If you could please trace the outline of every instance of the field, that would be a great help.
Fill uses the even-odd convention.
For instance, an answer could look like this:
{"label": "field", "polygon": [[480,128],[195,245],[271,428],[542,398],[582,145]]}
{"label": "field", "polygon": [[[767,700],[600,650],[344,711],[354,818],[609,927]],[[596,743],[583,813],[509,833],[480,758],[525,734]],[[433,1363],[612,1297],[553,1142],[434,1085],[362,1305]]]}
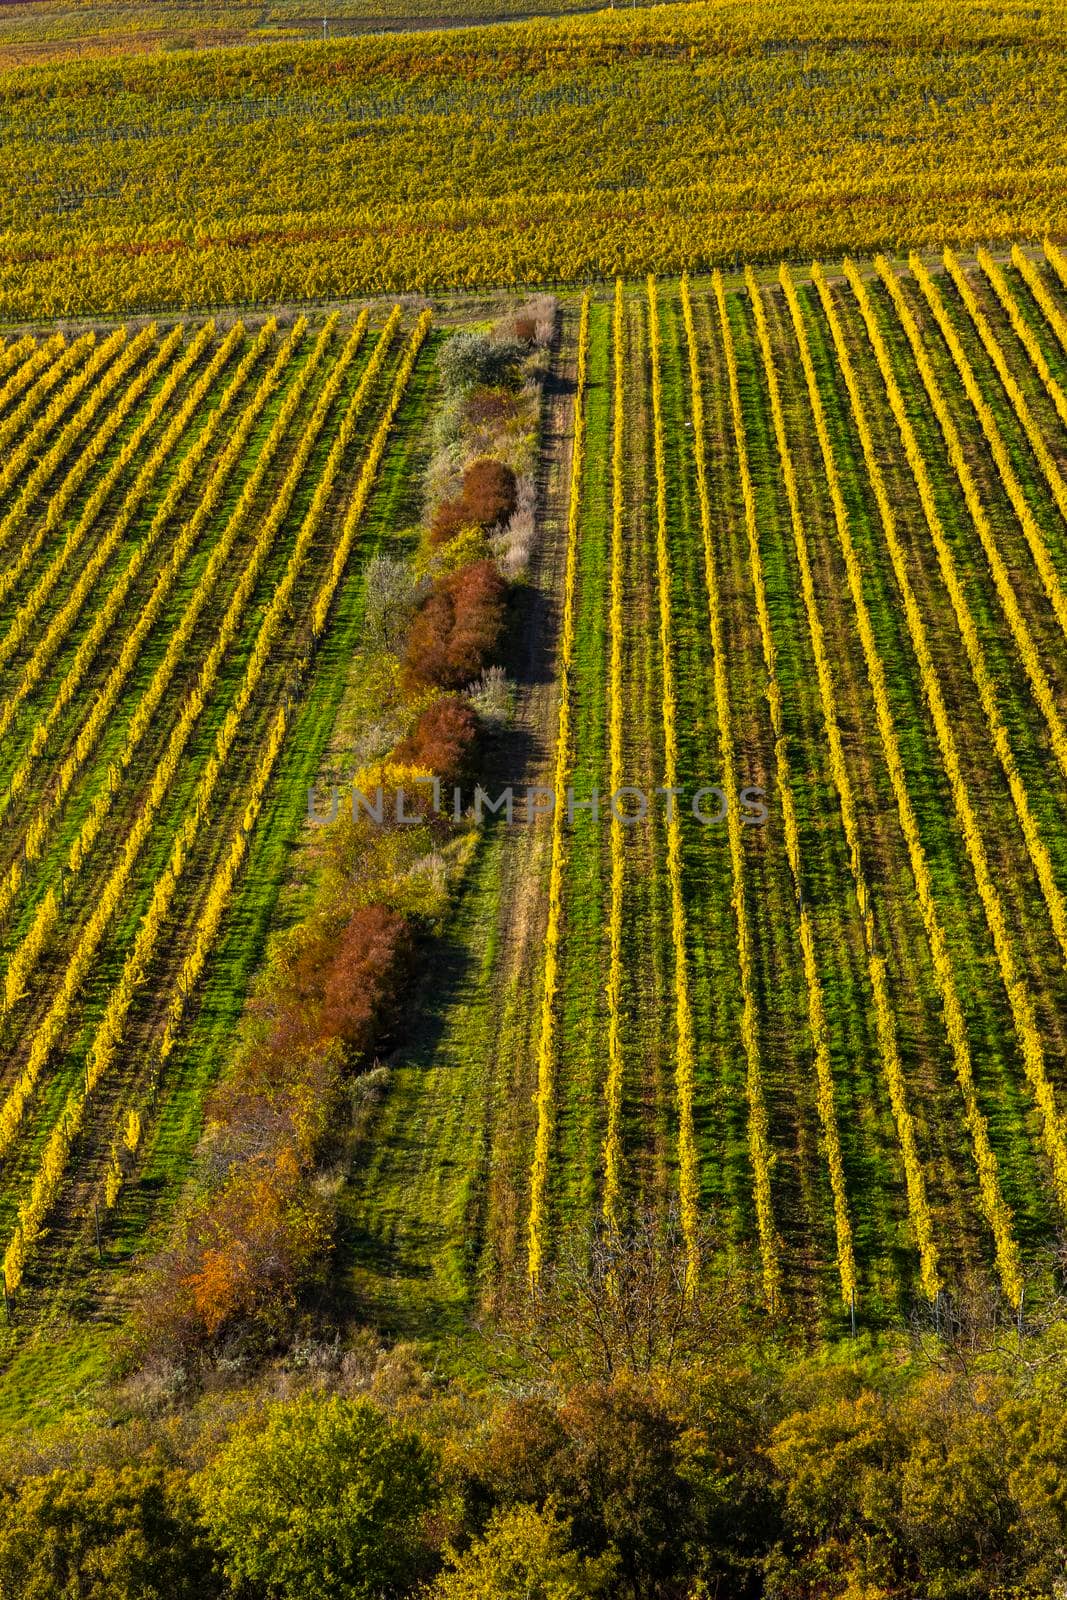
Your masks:
{"label": "field", "polygon": [[[387,1328],[456,1331],[592,1227],[674,1217],[693,1267],[738,1280],[751,1304],[817,1324],[897,1322],[914,1304],[991,1281],[1012,1307],[1039,1281],[1066,1202],[1067,912],[1063,634],[1067,627],[1067,261],[1052,247],[616,285],[566,297],[541,429],[541,549],[518,601],[506,660],[520,687],[516,728],[487,750],[485,779],[600,796],[600,813],[485,824],[430,981],[392,1059],[393,1085],[368,1125],[341,1203],[340,1280]],[[220,1073],[292,873],[308,787],[332,758],[362,623],[361,572],[379,549],[411,554],[434,386],[431,351],[459,309],[443,302],[435,320],[405,311],[35,334],[12,333],[0,354],[2,778],[4,837],[0,1240],[11,1317],[120,1315],[143,1247],[160,1236],[189,1169],[205,1094]]]}
{"label": "field", "polygon": [[111,57],[0,70],[0,319],[14,321],[346,299],[354,294],[515,286],[706,270],[716,266],[1056,236],[1067,229],[1058,121],[1067,91],[1062,8],[1005,1],[992,10],[949,5],[790,4],[764,9],[727,0],[708,6],[666,6],[402,36]]}
{"label": "field", "polygon": [[[429,317],[397,309],[310,322],[303,318],[198,323],[8,341],[0,355],[0,437],[4,438],[0,804],[5,829],[0,907],[4,927],[0,1220],[6,1297],[57,1316],[106,1303],[127,1259],[173,1204],[199,1131],[203,1094],[225,1065],[234,1027],[290,865],[290,851],[335,718],[361,628],[362,570],[384,541],[401,547],[413,453],[427,402]],[[102,1279],[92,1272],[102,1238],[109,1249]]]}
{"label": "field", "polygon": [[460,11],[450,11],[437,0],[337,0],[320,9],[301,0],[243,1],[207,8],[198,0],[166,0],[150,6],[131,0],[101,6],[97,0],[72,5],[69,0],[6,0],[0,11],[0,62],[3,66],[141,52],[169,51],[285,41],[316,42],[325,36],[334,39],[388,29],[444,27],[513,17],[597,9],[581,0],[566,0],[541,6],[522,0],[469,0]]}
{"label": "field", "polygon": [[[626,283],[570,303],[560,359],[576,410],[552,416],[545,441],[546,541],[537,580],[555,595],[555,688],[527,664],[519,722],[543,783],[601,796],[602,818],[489,825],[421,1025],[365,1149],[347,1220],[353,1279],[387,1327],[448,1332],[596,1224],[675,1214],[693,1263],[741,1277],[753,1304],[832,1327],[895,1321],[913,1305],[990,1281],[1013,1307],[1036,1282],[1067,1202],[1067,973],[1063,630],[1067,624],[1067,262],[1050,251],[859,264],[682,283]],[[625,784],[653,796],[646,823],[613,821],[606,797]],[[709,785],[735,800],[718,826],[697,823],[690,801]],[[747,786],[764,791],[766,822],[735,798]],[[657,787],[682,791],[672,819]]]}
{"label": "field", "polygon": [[1038,1600],[1067,1588],[1067,10],[1051,0],[630,0],[329,0],[0,0],[0,1597],[167,1600]]}

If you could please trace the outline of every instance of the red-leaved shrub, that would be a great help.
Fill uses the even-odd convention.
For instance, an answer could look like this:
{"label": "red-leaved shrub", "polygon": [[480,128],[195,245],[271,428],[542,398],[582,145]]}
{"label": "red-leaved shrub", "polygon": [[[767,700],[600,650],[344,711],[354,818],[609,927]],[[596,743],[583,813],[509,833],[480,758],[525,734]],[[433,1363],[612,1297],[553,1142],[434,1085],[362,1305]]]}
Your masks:
{"label": "red-leaved shrub", "polygon": [[462,490],[459,495],[440,504],[434,512],[429,531],[430,544],[436,546],[448,543],[464,526],[476,526],[486,531],[511,516],[517,502],[517,482],[514,472],[502,463],[486,457],[470,463],[464,474]]}
{"label": "red-leaved shrub", "polygon": [[475,678],[495,652],[503,629],[505,610],[505,583],[492,561],[475,561],[438,580],[412,623],[405,655],[405,674],[410,686],[432,685],[447,689],[460,689]]}
{"label": "red-leaved shrub", "polygon": [[486,458],[471,463],[463,475],[463,497],[470,514],[470,520],[487,529],[510,516],[515,508],[517,496],[517,482],[514,472],[502,462]]}
{"label": "red-leaved shrub", "polygon": [[399,763],[427,768],[447,783],[455,783],[465,770],[478,731],[478,717],[469,702],[457,696],[447,696],[432,703],[419,717],[413,730],[396,749],[395,758]]}

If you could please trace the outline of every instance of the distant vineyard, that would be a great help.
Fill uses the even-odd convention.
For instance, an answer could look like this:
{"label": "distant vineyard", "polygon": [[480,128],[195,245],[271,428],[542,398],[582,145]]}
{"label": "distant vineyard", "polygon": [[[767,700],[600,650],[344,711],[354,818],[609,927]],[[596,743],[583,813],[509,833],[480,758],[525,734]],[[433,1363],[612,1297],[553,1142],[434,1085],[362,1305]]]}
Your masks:
{"label": "distant vineyard", "polygon": [[[119,55],[0,71],[0,319],[19,321],[68,315],[340,299],[355,293],[447,290],[703,270],[739,262],[1067,234],[1063,155],[1054,110],[1067,96],[1067,39],[1062,8],[999,0],[978,10],[962,3],[724,3],[607,9],[593,15],[385,38],[282,42],[206,52]],[[177,36],[285,25],[286,6],[217,8],[212,17],[174,2],[145,19],[142,47]],[[0,7],[0,63],[4,37],[92,27],[93,7]],[[104,52],[136,22],[128,10],[109,7]]]}
{"label": "distant vineyard", "polygon": [[307,5],[306,0],[237,0],[207,8],[197,0],[125,0],[104,4],[96,0],[6,0],[0,11],[0,66],[138,52],[187,49],[322,38],[325,15],[327,37],[334,39],[388,27],[429,26],[596,9],[585,0],[547,0],[541,5],[528,0],[465,0],[460,9],[443,7],[440,0],[329,0],[325,8]]}
{"label": "distant vineyard", "polygon": [[[516,942],[529,917],[491,829],[466,909],[494,953],[447,1006],[432,1057],[399,1074],[360,1209],[361,1227],[393,1255],[390,1280],[367,1258],[364,1281],[395,1313],[406,1272],[414,1296],[433,1280],[440,1306],[492,1294],[509,1272],[541,1274],[579,1229],[674,1209],[694,1266],[750,1272],[754,1295],[772,1308],[850,1308],[875,1319],[985,1276],[1013,1306],[1067,1210],[1067,769],[1063,720],[1067,712],[1067,261],[1051,246],[1046,254],[866,264],[726,283],[630,286],[587,298],[568,332],[577,411],[556,578],[561,602],[555,786],[680,790],[676,811],[654,803],[644,824],[555,820],[529,870],[546,895],[545,931]],[[700,825],[689,800],[710,785],[733,801],[721,826]],[[761,827],[734,798],[745,785],[762,788],[770,816]],[[393,1125],[423,1130],[419,1142],[389,1138]],[[469,1159],[456,1161],[457,1115]]]}
{"label": "distant vineyard", "polygon": [[[405,416],[421,383],[416,367],[430,319],[404,317],[398,308],[377,328],[365,311],[351,322],[182,327],[14,342],[0,351],[0,551],[0,804],[4,833],[0,904],[4,950],[0,1013],[0,1249],[6,1293],[59,1282],[101,1230],[114,1237],[111,1214],[132,1181],[147,1177],[134,1232],[149,1221],[159,1173],[175,1177],[189,1151],[218,1039],[186,1048],[221,941],[236,969],[230,1004],[239,1007],[250,960],[258,959],[268,910],[306,797],[307,765],[320,755],[345,679],[350,649],[359,631],[360,569],[379,536],[372,491],[405,460]],[[261,853],[263,812],[274,819],[273,858]]]}

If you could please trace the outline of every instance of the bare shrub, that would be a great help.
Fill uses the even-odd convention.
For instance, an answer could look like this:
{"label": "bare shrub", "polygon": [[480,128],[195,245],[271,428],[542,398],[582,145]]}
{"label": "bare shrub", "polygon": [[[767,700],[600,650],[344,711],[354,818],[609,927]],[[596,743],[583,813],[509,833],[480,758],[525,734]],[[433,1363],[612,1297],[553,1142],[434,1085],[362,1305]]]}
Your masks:
{"label": "bare shrub", "polygon": [[492,540],[492,549],[504,576],[510,581],[520,578],[528,569],[535,545],[536,533],[536,489],[531,477],[523,477],[517,482],[516,505],[503,530]]}
{"label": "bare shrub", "polygon": [[372,649],[393,652],[399,649],[407,630],[409,622],[424,594],[408,563],[379,555],[368,564],[366,576],[364,626],[366,639]]}
{"label": "bare shrub", "polygon": [[507,676],[502,666],[496,665],[484,670],[478,679],[469,685],[466,694],[480,721],[490,724],[502,725],[510,721],[514,709],[515,685]]}
{"label": "bare shrub", "polygon": [[[524,1278],[504,1292],[500,1324],[504,1337],[515,1345],[527,1361],[550,1376],[585,1383],[609,1380],[621,1373],[667,1372],[695,1355],[708,1354],[736,1337],[747,1286],[740,1274],[715,1280],[694,1275],[688,1245],[675,1212],[662,1217],[648,1210],[637,1215],[629,1227],[620,1231],[599,1224],[590,1235],[571,1229],[562,1240],[557,1258],[543,1269],[533,1289]],[[697,1243],[700,1260],[714,1260],[721,1243],[705,1223]]]}

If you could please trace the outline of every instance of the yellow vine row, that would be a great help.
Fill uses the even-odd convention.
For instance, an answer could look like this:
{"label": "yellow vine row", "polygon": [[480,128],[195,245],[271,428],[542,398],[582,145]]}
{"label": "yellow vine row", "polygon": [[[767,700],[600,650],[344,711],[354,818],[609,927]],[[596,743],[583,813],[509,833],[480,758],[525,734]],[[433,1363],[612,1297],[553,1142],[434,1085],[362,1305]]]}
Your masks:
{"label": "yellow vine row", "polygon": [[1067,259],[1053,242],[1047,239],[1044,242],[1044,255],[1056,273],[1065,289],[1067,289]]}
{"label": "yellow vine row", "polygon": [[[1014,509],[1050,603],[1062,630],[1067,636],[1067,599],[1043,534],[1029,506],[996,421],[946,309],[939,290],[921,261],[913,255],[909,263],[952,355],[996,463],[999,475]],[[1067,519],[1067,487],[1043,440],[1016,379],[1010,371],[994,335],[953,253],[946,249],[944,261],[1017,414],[1062,515]]]}
{"label": "yellow vine row", "polygon": [[[34,379],[38,378],[42,371],[57,360],[68,344],[63,334],[56,334],[39,346],[34,344],[22,361],[7,377],[6,381],[0,389],[0,414],[13,405]],[[7,427],[8,419],[4,419],[3,427]]]}
{"label": "yellow vine row", "polygon": [[[217,870],[200,922],[194,947],[185,960],[171,1000],[166,1031],[160,1054],[163,1060],[168,1056],[188,998],[197,984],[214,941],[262,801],[262,797],[284,734],[285,712],[283,707],[276,720],[277,746],[266,749],[259,763],[242,822],[232,834],[230,853]],[[347,565],[396,415],[430,325],[431,315],[428,311],[421,315],[396,373],[391,393],[368,449],[349,503],[328,574],[324,577],[311,608],[311,631],[313,644],[321,636],[336,590]],[[354,395],[318,485],[298,543],[305,551],[315,531],[362,410],[363,395]],[[289,602],[300,560],[291,565],[271,604],[280,618]],[[391,332],[401,316],[397,307],[386,326]],[[375,354],[385,349],[384,331]],[[366,375],[360,385],[366,395]]]}
{"label": "yellow vine row", "polygon": [[585,410],[589,332],[590,297],[587,291],[582,298],[578,336],[577,373],[567,527],[567,547],[558,675],[558,713],[553,788],[555,799],[551,823],[549,894],[537,1059],[536,1124],[532,1162],[528,1222],[528,1269],[531,1282],[539,1279],[546,1247],[547,1190],[554,1102],[555,1015],[563,910],[562,906],[565,851],[564,813],[560,801],[565,789],[570,754],[571,720],[570,682],[575,638],[575,600],[586,426]]}
{"label": "yellow vine row", "polygon": [[1012,247],[1011,262],[1023,278],[1032,296],[1055,333],[1063,350],[1067,354],[1067,320],[1056,304],[1037,266],[1017,244]]}
{"label": "yellow vine row", "polygon": [[[74,749],[60,768],[59,779],[42,802],[26,834],[25,856],[32,860],[40,853],[50,822],[96,742],[134,666],[147,635],[157,621],[188,556],[216,509],[243,447],[292,352],[292,342],[285,343],[244,410],[199,497],[193,517],[183,527],[120,654],[75,741]],[[178,664],[188,651],[193,631],[244,523],[253,496],[263,478],[314,369],[314,360],[287,397],[271,439],[271,448],[261,454],[219,539],[214,543],[203,572],[160,663],[135,708],[115,768],[119,776],[127,769],[161,702]],[[110,800],[110,788],[98,798],[71,852],[69,871],[75,872],[94,841]],[[219,406],[226,411],[276,330],[273,320],[264,326],[254,347],[244,356]]]}
{"label": "yellow vine row", "polygon": [[14,371],[10,372],[0,390],[0,415],[15,403],[27,387],[48,365],[56,360],[66,347],[66,340],[62,334],[56,334],[40,346],[31,341],[31,347]]}
{"label": "yellow vine row", "polygon": [[[1059,416],[1062,423],[1067,424],[1067,396],[1053,374],[1039,342],[1026,320],[1002,270],[985,249],[978,249],[977,259],[1003,308],[1017,337],[1026,350],[1028,356]],[[1020,253],[1016,245],[1013,252],[1013,262]]]}
{"label": "yellow vine row", "polygon": [[[0,471],[0,496],[12,488],[27,468],[31,470],[13,505],[0,523],[0,547],[6,545],[13,531],[23,527],[27,511],[37,493],[52,475],[84,423],[83,413],[76,413],[73,420],[62,421],[81,394],[93,385],[127,343],[126,328],[120,328],[93,350],[84,365],[74,373],[9,455]],[[139,355],[147,341],[142,333],[137,339]],[[128,361],[122,360],[122,372],[128,369]],[[56,441],[48,448],[44,448],[50,438]]]}
{"label": "yellow vine row", "polygon": [[42,371],[37,371],[34,358],[26,365],[35,367],[35,382],[25,392],[21,402],[0,425],[0,451],[5,450],[26,423],[36,427],[32,420],[42,403],[78,362],[95,348],[96,335],[90,331],[70,345],[60,336],[57,347],[43,346],[36,354],[43,357],[47,350],[49,358],[54,353],[55,360],[41,360]]}
{"label": "yellow vine row", "polygon": [[[260,813],[267,786],[287,732],[288,712],[284,705],[278,709],[253,774],[243,818],[231,835],[229,850],[215,873],[196,930],[196,945],[183,965],[174,995],[155,1074],[142,1105],[126,1109],[121,1137],[113,1139],[103,1187],[104,1206],[110,1210],[116,1205],[127,1170],[119,1154],[120,1142],[133,1155],[139,1146],[158,1079],[158,1069],[173,1047],[172,1027],[180,1018],[187,999],[202,972],[248,848],[251,831]],[[21,1239],[17,1251],[21,1266],[26,1262],[25,1244]]]}
{"label": "yellow vine row", "polygon": [[[964,500],[984,550],[998,596],[1037,703],[1049,728],[1052,748],[1062,771],[1067,778],[1067,735],[1054,696],[1029,627],[1023,615],[1008,572],[964,454],[956,426],[921,339],[915,320],[900,288],[900,284],[885,259],[879,256],[875,262],[909,342],[923,383],[938,420],[951,463],[964,494]],[[854,266],[847,261],[843,267],[854,290],[860,280]]]}
{"label": "yellow vine row", "polygon": [[781,400],[780,387],[763,304],[753,279],[749,286],[771,402],[775,435],[790,511],[792,530],[828,745],[831,776],[837,790],[863,932],[883,1070],[902,1158],[909,1212],[916,1238],[923,1291],[933,1301],[941,1287],[939,1261],[923,1170],[901,1061],[884,957],[879,952],[871,897],[863,864],[854,791],[845,759],[833,674],[819,613],[798,489]]}
{"label": "yellow vine row", "polygon": [[[4,573],[3,600],[29,563],[29,551],[34,554],[55,521],[40,531],[39,537],[26,536],[26,525],[36,499],[55,474],[101,406],[140,359],[156,334],[154,324],[124,347],[125,330],[119,330],[96,351],[79,377],[80,391],[89,388],[89,394],[74,415],[63,426],[49,411],[44,418],[45,430],[35,441],[31,434],[8,463],[13,469],[11,484],[18,484],[18,493],[0,523],[0,548],[6,545],[13,532],[24,536],[17,558]],[[75,480],[70,491],[73,495],[93,461],[84,459],[89,445],[83,445],[78,451],[71,474]],[[45,434],[52,435],[52,444],[43,450]],[[19,475],[27,468],[27,474],[20,484]]]}
{"label": "yellow vine row", "polygon": [[947,709],[933,691],[937,686],[928,686],[928,696],[942,742],[942,753],[952,789],[954,803],[994,947],[1028,1081],[1041,1115],[1044,1142],[1060,1206],[1067,1210],[1067,1145],[1055,1094],[1046,1069],[1044,1048],[1030,987],[1018,962],[975,814],[969,800],[959,764]]}
{"label": "yellow vine row", "polygon": [[[833,1197],[837,1264],[843,1299],[850,1303],[857,1292],[855,1255],[834,1089],[827,1020],[812,923],[804,895],[799,836],[777,666],[777,655],[769,612],[734,345],[726,317],[725,298],[719,282],[716,286],[726,359],[732,423],[745,518],[749,557],[766,679],[766,691],[775,743],[776,785],[782,812],[784,838],[798,909],[810,1028],[817,1081],[817,1102]],[[704,411],[688,282],[682,281],[682,302],[690,353],[694,435],[697,440],[698,478],[706,566],[711,569],[714,562],[703,436]]]}
{"label": "yellow vine row", "polygon": [[[193,517],[184,525],[153,588],[76,737],[73,748],[60,766],[54,782],[42,797],[29,822],[23,841],[23,851],[0,886],[0,916],[6,916],[22,882],[24,865],[40,856],[52,826],[76,777],[91,752],[138,657],[145,636],[155,621],[187,556],[213,512],[242,446],[285,364],[291,345],[282,350],[237,424],[198,501]],[[9,788],[0,797],[0,815],[25,784],[35,756],[42,749],[55,720],[72,700],[91,659],[119,607],[113,591],[100,610],[59,687],[53,703],[38,726],[41,732],[14,772]],[[177,477],[187,484],[193,468],[275,332],[273,319],[265,325],[252,349],[242,358],[207,426],[187,453]],[[150,708],[143,725],[154,712],[162,670],[158,668],[137,709]],[[75,844],[70,871],[77,871],[81,856],[80,839]],[[119,765],[127,765],[132,753],[129,733]],[[82,829],[91,829],[99,800]],[[169,494],[158,515],[174,503]]]}
{"label": "yellow vine row", "polygon": [[[311,625],[313,638],[318,639],[325,630],[330,608],[350,556],[387,442],[392,425],[432,320],[431,312],[427,310],[420,316],[396,376],[392,392],[366,456],[346,516],[341,536],[335,549],[330,571],[321,587],[313,607]],[[399,307],[393,313],[399,318]]]}
{"label": "yellow vine row", "polygon": [[[106,536],[98,543],[65,601],[23,668],[18,681],[0,708],[0,738],[5,737],[22,703],[34,689],[68,633],[77,620],[95,580],[124,535],[145,494],[171,456],[174,447],[196,413],[207,392],[227,360],[236,342],[232,332],[219,348],[208,368],[191,390],[127,492]],[[148,535],[137,547],[126,571],[139,570],[149,552],[159,522],[158,514]],[[208,324],[190,344],[187,359],[196,359],[213,336],[213,325]],[[105,485],[101,484],[83,513],[83,518],[96,517]],[[38,723],[33,738],[34,756],[42,749],[47,735],[44,723]],[[11,786],[0,804],[0,815],[5,811],[13,792]],[[158,416],[159,395],[151,409]]]}
{"label": "yellow vine row", "polygon": [[59,900],[54,887],[50,887],[44,897],[30,933],[8,963],[5,973],[2,1011],[8,1012],[17,1004],[26,991],[28,981],[38,962],[59,915]]}
{"label": "yellow vine row", "polygon": [[[37,348],[37,342],[34,336],[27,335],[20,339],[4,345],[0,358],[0,379],[5,379],[11,373],[12,369],[25,363]],[[0,408],[6,402],[0,399]]]}
{"label": "yellow vine row", "polygon": [[[612,511],[609,614],[610,650],[609,687],[609,758],[611,791],[614,795],[622,784],[623,688],[623,569],[625,376],[625,326],[623,282],[616,279],[613,314],[613,410]],[[608,1040],[608,1064],[606,1088],[607,1122],[603,1152],[604,1168],[603,1217],[609,1229],[617,1229],[621,1222],[622,1194],[622,1118],[624,1063],[621,1027],[622,987],[622,935],[625,858],[622,821],[613,813],[610,828],[611,883],[608,926],[609,964],[607,987]]]}
{"label": "yellow vine row", "polygon": [[[996,1157],[989,1140],[987,1121],[980,1108],[971,1052],[949,947],[940,920],[927,858],[911,797],[887,687],[886,677],[864,591],[861,561],[854,544],[800,304],[787,267],[782,266],[781,279],[789,303],[806,380],[871,689],[879,732],[916,888],[976,1164],[983,1207],[993,1236],[1002,1286],[1011,1303],[1017,1305],[1022,1287],[1021,1267],[1010,1211],[1003,1198]],[[986,882],[989,868],[961,768],[957,748],[928,641],[854,373],[835,310],[820,273],[816,278],[855,416],[866,463],[918,664],[921,684],[932,715],[943,762],[976,876]]]}
{"label": "yellow vine row", "polygon": [[[111,807],[121,776],[129,766],[178,664],[187,658],[196,624],[213,594],[220,573],[251,508],[256,493],[289,426],[304,390],[296,385],[276,421],[226,527],[201,574],[159,667],[134,711],[120,758],[110,769],[108,782],[101,787],[71,850],[68,866],[70,879],[76,876],[96,843]],[[367,317],[364,313],[319,395],[293,460],[275,496],[198,677],[196,691],[186,702],[167,754],[172,771],[210,692],[228,647],[235,638],[244,611],[331,406],[362,339]],[[192,543],[189,524],[183,532],[182,542],[188,542],[157,581],[157,589],[142,615],[158,616],[170,586],[167,574],[179,571]],[[95,738],[106,719],[111,697],[96,701],[102,715],[93,730]],[[319,338],[320,352],[332,334],[332,322]],[[306,364],[305,375],[316,366],[314,359]],[[27,939],[34,938],[36,924],[31,924]],[[144,637],[127,641],[140,645]],[[313,509],[320,504],[317,491]]]}
{"label": "yellow vine row", "polygon": [[[76,449],[74,461],[49,500],[44,515],[32,535],[23,538],[18,555],[0,575],[0,605],[5,601],[34,559],[50,533],[58,528],[66,509],[91,470],[102,460],[114,435],[182,342],[185,330],[179,325],[166,337],[150,361],[144,365],[111,408],[91,438]],[[136,338],[105,375],[49,453],[52,463],[42,460],[11,509],[0,522],[0,543],[4,542],[10,524],[25,527],[27,507],[36,490],[35,479],[46,480],[69,453],[74,440],[128,370],[138,359],[154,334],[154,327]],[[28,636],[28,621],[36,618],[82,540],[71,532],[38,580],[0,643],[0,665],[5,665],[21,641]]]}
{"label": "yellow vine row", "polygon": [[[681,829],[675,804],[669,802],[666,822],[668,878],[670,889],[675,991],[676,1092],[678,1107],[679,1210],[691,1284],[695,1285],[699,1269],[699,1169],[693,1117],[696,1054],[689,986],[686,909],[683,890]],[[647,286],[656,496],[656,555],[663,710],[664,760],[664,789],[669,792],[678,788],[677,696],[675,687],[671,614],[671,577],[667,538],[667,492],[662,395],[661,348],[657,285],[654,275],[648,275]],[[755,1178],[762,1264],[766,1290],[772,1305],[778,1283],[777,1248],[769,1205],[761,1207],[762,1177],[758,1166]],[[750,1076],[750,1141],[759,1138],[761,1093],[753,1101],[752,1092],[759,1089]]]}
{"label": "yellow vine row", "polygon": [[[1031,861],[1041,887],[1056,937],[1067,962],[1067,905],[1055,879],[1051,859],[1040,833],[999,706],[997,689],[936,503],[932,480],[912,425],[866,286],[857,276],[853,287],[892,411],[916,485],[946,591],[949,596],[992,740],[1010,789]],[[816,280],[851,394],[854,378],[837,315],[820,270]],[[868,447],[869,431],[857,389],[853,404],[866,453]],[[871,471],[872,483],[881,508],[884,489],[881,474]]]}
{"label": "yellow vine row", "polygon": [[[220,631],[183,706],[164,753],[156,766],[145,799],[114,866],[67,960],[58,993],[33,1034],[25,1065],[0,1108],[0,1156],[8,1151],[25,1109],[64,1026],[77,991],[88,972],[171,783],[184,747],[221,665]],[[223,627],[232,630],[239,619],[232,602]],[[241,610],[248,593],[243,591]],[[324,329],[320,343],[329,335]]]}
{"label": "yellow vine row", "polygon": [[[240,688],[216,738],[216,746],[176,836],[169,859],[154,888],[152,899],[89,1050],[84,1084],[72,1092],[48,1140],[28,1197],[19,1208],[19,1221],[5,1252],[3,1270],[9,1293],[18,1287],[48,1212],[59,1191],[73,1141],[82,1124],[86,1103],[115,1060],[131,1004],[158,946],[186,862],[260,682],[336,480],[365,398],[365,388],[353,394],[282,576],[261,621]],[[213,931],[217,931],[225,901],[244,852],[286,730],[287,714],[284,705],[276,712],[230,852],[213,881],[210,903]],[[287,511],[317,436],[362,338],[365,319],[354,329],[324,388],[302,439],[300,456],[288,473],[277,503],[285,507],[261,531],[256,545],[268,544]],[[429,319],[424,313],[397,381],[405,387]],[[235,595],[221,630],[231,643],[243,609]],[[200,939],[187,966],[187,975],[199,976],[209,946]],[[386,415],[390,426],[404,388],[395,386]],[[367,457],[377,448],[376,462],[383,448],[380,426]],[[365,503],[366,463],[355,496]],[[334,584],[335,561],[323,584],[324,591]]]}

